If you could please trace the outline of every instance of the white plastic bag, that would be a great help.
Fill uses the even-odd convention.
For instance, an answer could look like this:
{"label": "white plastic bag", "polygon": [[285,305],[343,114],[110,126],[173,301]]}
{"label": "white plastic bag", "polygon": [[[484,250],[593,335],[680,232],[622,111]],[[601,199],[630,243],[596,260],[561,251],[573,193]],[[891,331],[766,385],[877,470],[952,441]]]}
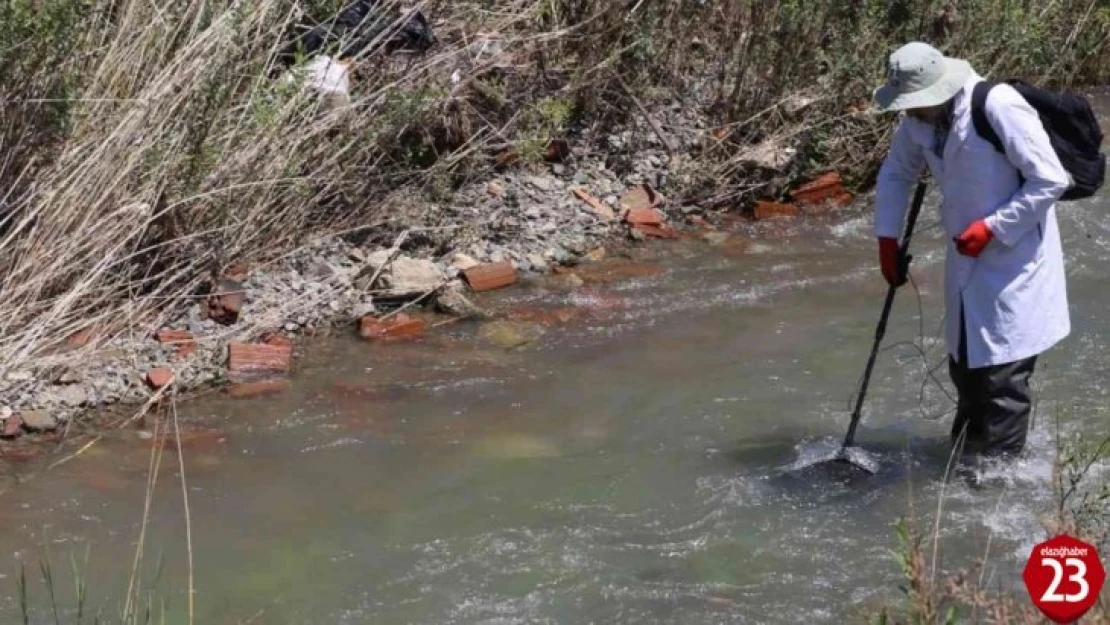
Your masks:
{"label": "white plastic bag", "polygon": [[329,56],[323,55],[312,58],[307,62],[303,68],[299,68],[294,72],[287,72],[284,79],[288,85],[296,82],[298,76],[303,72],[305,80],[305,86],[324,94],[345,96],[349,95],[349,61],[338,61]]}
{"label": "white plastic bag", "polygon": [[305,65],[308,72],[308,85],[320,92],[331,95],[349,95],[349,62],[343,62],[337,61],[328,56],[319,56],[314,58]]}

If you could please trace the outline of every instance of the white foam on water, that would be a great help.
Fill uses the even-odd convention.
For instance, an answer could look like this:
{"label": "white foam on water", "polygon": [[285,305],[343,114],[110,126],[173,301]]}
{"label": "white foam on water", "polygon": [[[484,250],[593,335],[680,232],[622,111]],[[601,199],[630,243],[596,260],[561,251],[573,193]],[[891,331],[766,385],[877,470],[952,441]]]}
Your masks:
{"label": "white foam on water", "polygon": [[480,622],[492,625],[501,623],[514,624],[525,622],[532,623],[555,623],[553,619],[540,617],[540,610],[543,597],[538,591],[519,598],[505,598],[499,595],[487,593],[474,593],[461,600],[451,611],[448,622]]}
{"label": "white foam on water", "polygon": [[312,445],[305,447],[300,450],[300,453],[310,453],[340,447],[363,444],[361,440],[354,438],[347,437],[317,445]]}
{"label": "white foam on water", "polygon": [[830,234],[837,238],[856,238],[870,233],[871,228],[872,218],[868,215],[862,215],[856,218],[835,224],[829,228]]}
{"label": "white foam on water", "polygon": [[829,461],[835,458],[841,447],[841,442],[832,438],[823,438],[818,440],[808,441],[803,441],[795,445],[796,459],[782,468],[787,471],[794,471],[814,465],[822,462]]}
{"label": "white foam on water", "polygon": [[767,495],[771,493],[756,481],[745,477],[737,476],[706,475],[698,477],[695,481],[695,486],[707,506],[720,506],[716,509],[719,514],[729,508],[748,508],[761,505],[768,499]]}

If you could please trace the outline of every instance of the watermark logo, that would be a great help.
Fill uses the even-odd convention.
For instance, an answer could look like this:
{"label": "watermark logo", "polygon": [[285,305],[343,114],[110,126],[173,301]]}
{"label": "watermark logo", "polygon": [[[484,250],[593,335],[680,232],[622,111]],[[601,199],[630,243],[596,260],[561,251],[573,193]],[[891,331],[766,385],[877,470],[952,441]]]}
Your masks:
{"label": "watermark logo", "polygon": [[1034,546],[1023,572],[1023,578],[1032,602],[1046,617],[1056,623],[1071,623],[1076,621],[1090,610],[1097,602],[1106,578],[1106,573],[1096,548],[1092,545],[1065,534],[1060,535]]}

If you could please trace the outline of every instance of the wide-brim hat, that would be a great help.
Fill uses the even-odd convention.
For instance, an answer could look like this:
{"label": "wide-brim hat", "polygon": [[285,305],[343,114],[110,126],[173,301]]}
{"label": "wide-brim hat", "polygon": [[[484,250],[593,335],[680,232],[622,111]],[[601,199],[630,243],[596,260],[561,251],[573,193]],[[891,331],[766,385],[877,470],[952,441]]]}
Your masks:
{"label": "wide-brim hat", "polygon": [[894,111],[933,106],[945,103],[962,89],[973,72],[971,65],[965,60],[947,57],[933,47],[921,42],[913,42],[903,46],[890,55],[888,62],[888,78],[886,83],[874,91],[874,98],[877,105],[882,111]]}

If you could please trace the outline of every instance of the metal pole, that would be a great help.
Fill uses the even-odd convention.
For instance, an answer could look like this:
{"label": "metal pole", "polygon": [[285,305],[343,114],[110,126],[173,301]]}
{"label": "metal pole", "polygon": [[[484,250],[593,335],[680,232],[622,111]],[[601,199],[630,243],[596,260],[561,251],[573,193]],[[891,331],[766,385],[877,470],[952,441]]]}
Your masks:
{"label": "metal pole", "polygon": [[[862,414],[862,408],[879,347],[885,334],[887,323],[897,287],[892,285],[888,289],[878,325],[875,334],[875,338],[866,367],[856,405],[851,418],[851,422],[842,448],[850,447],[854,439],[855,433]],[[913,259],[908,253],[909,244],[925,193],[926,185],[925,181],[920,181],[917,187],[900,249],[899,260],[901,264],[900,271],[903,276],[908,275],[909,262]]]}

